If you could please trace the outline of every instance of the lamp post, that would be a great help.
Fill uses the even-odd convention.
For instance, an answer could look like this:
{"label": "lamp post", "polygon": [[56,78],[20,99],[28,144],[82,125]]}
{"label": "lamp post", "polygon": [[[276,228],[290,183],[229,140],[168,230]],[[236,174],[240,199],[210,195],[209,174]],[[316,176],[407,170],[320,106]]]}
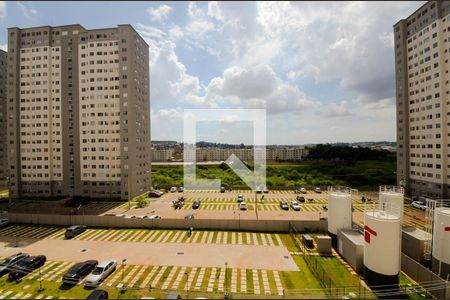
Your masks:
{"label": "lamp post", "polygon": [[228,297],[228,291],[227,293],[228,289],[227,274],[227,268],[228,264],[229,263],[225,262],[225,299],[229,298]]}
{"label": "lamp post", "polygon": [[124,268],[126,260],[127,259],[122,259],[122,287],[124,287]]}
{"label": "lamp post", "polygon": [[189,276],[187,271],[185,272],[186,278],[186,291],[187,297],[185,298],[189,299],[189,280],[188,282]]}
{"label": "lamp post", "polygon": [[40,267],[38,272],[39,280],[39,287],[38,292],[42,292],[43,291],[42,284],[41,269]]}

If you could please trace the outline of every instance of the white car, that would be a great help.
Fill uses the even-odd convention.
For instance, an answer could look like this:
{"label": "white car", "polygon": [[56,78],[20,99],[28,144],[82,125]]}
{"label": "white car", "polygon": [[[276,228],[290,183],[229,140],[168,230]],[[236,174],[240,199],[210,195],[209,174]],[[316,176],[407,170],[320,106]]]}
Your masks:
{"label": "white car", "polygon": [[92,272],[92,273],[87,276],[85,282],[85,286],[93,287],[97,287],[98,286],[111,274],[115,271],[117,265],[117,261],[115,260],[108,260],[100,263],[97,266]]}
{"label": "white car", "polygon": [[241,202],[239,205],[239,209],[242,210],[247,210],[247,206],[245,202]]}
{"label": "white car", "polygon": [[321,189],[318,187],[317,187],[313,190],[317,193],[321,193]]}
{"label": "white car", "polygon": [[263,191],[264,193],[268,193],[269,191],[267,187],[265,187],[267,186],[263,187]]}
{"label": "white car", "polygon": [[170,192],[175,193],[173,192],[177,192],[177,188],[175,187],[171,187]]}
{"label": "white car", "polygon": [[293,210],[296,211],[300,211],[301,209],[299,203],[296,201],[291,201],[290,205]]}
{"label": "white car", "polygon": [[244,198],[242,194],[239,194],[237,198],[237,202],[243,202],[244,200]]}
{"label": "white car", "polygon": [[256,189],[256,193],[262,193],[262,189],[258,186]]}
{"label": "white car", "polygon": [[149,219],[161,219],[161,216],[159,215],[152,215],[147,218]]}
{"label": "white car", "polygon": [[178,190],[178,192],[184,192],[184,187],[179,187]]}
{"label": "white car", "polygon": [[1,218],[0,221],[0,228],[4,228],[4,227],[8,226],[9,222],[9,220],[5,218]]}
{"label": "white car", "polygon": [[300,190],[301,193],[306,194],[307,192],[306,188],[302,187]]}
{"label": "white car", "polygon": [[414,201],[410,204],[414,207],[422,210],[426,210],[427,208],[427,206],[421,201]]}

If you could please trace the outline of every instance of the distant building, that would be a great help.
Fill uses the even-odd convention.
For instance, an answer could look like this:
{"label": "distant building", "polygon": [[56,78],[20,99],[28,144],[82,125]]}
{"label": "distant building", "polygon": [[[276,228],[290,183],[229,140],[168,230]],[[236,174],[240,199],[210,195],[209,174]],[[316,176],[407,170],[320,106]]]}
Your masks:
{"label": "distant building", "polygon": [[6,185],[6,179],[8,175],[7,142],[7,100],[6,96],[7,92],[6,89],[7,71],[6,67],[7,61],[7,52],[0,50],[0,189]]}
{"label": "distant building", "polygon": [[450,194],[450,108],[449,95],[450,89],[448,72],[450,65],[448,43],[450,39],[450,3],[446,1],[428,1],[410,16],[400,21],[394,25],[394,36],[396,79],[397,137],[397,179],[399,184],[406,184],[406,190],[409,194],[437,198],[447,198]]}
{"label": "distant building", "polygon": [[117,27],[88,30],[78,24],[56,27],[46,26],[22,29],[15,27],[8,29],[8,152],[10,179],[10,194],[11,198],[46,197],[68,197],[111,198],[126,199],[144,193],[150,189],[150,132],[149,51],[147,43],[130,25],[121,25]]}
{"label": "distant building", "polygon": [[174,151],[173,149],[166,149],[162,150],[152,149],[152,162],[166,162],[171,160],[173,155]]}

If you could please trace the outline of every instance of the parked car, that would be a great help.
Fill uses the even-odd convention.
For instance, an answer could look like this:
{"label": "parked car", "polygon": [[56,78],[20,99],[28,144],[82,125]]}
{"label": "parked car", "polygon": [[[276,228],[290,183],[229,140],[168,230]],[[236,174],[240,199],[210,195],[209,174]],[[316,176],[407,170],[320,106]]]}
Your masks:
{"label": "parked car", "polygon": [[9,220],[6,218],[1,218],[0,221],[0,228],[4,228],[8,226],[9,224]]}
{"label": "parked car", "polygon": [[237,202],[239,202],[239,203],[244,201],[244,198],[242,194],[239,194],[237,198]]}
{"label": "parked car", "polygon": [[410,204],[414,207],[422,210],[426,210],[427,208],[427,207],[424,202],[420,201],[414,201]]}
{"label": "parked car", "polygon": [[300,192],[304,194],[308,193],[307,192],[306,188],[302,187],[301,189],[300,187]]}
{"label": "parked car", "polygon": [[247,206],[245,202],[240,202],[239,205],[239,209],[245,211],[247,210]]}
{"label": "parked car", "polygon": [[258,186],[256,189],[256,193],[259,193],[257,194],[262,193],[262,189]]}
{"label": "parked car", "polygon": [[295,211],[300,211],[301,209],[299,203],[296,201],[291,201],[291,205],[290,203],[291,208]]}
{"label": "parked car", "polygon": [[86,260],[88,261],[81,262],[76,264],[69,269],[63,276],[63,281],[64,283],[73,284],[77,284],[89,274],[93,271],[98,264],[98,260]]}
{"label": "parked car", "polygon": [[193,203],[192,208],[194,209],[198,209],[200,206],[200,202],[201,204],[200,200],[195,200]]}
{"label": "parked car", "polygon": [[221,193],[225,193],[225,187],[221,187],[220,190]]}
{"label": "parked car", "polygon": [[171,187],[170,190],[170,192],[175,193],[173,192],[177,192],[177,188],[175,187]]}
{"label": "parked car", "polygon": [[185,214],[185,219],[194,219],[194,215],[192,214],[187,214],[186,216]]}
{"label": "parked car", "polygon": [[287,202],[283,201],[280,201],[280,205],[281,209],[285,210],[289,210],[289,206]]}
{"label": "parked car", "polygon": [[26,253],[23,253],[21,252],[14,255],[7,257],[1,261],[0,262],[0,276],[2,276],[8,273],[12,267],[22,260],[30,256]]}
{"label": "parked car", "polygon": [[265,187],[267,186],[263,187],[263,191],[264,193],[268,193],[269,191],[267,187]]}
{"label": "parked car", "polygon": [[182,186],[178,188],[178,192],[184,192],[184,186],[183,188]]}
{"label": "parked car", "polygon": [[305,198],[302,196],[297,196],[296,199],[298,202],[304,203],[305,202]]}
{"label": "parked car", "polygon": [[16,280],[21,278],[25,276],[35,270],[41,267],[45,264],[46,260],[46,256],[42,255],[38,255],[36,256],[29,256],[21,260],[15,265],[10,269],[9,275],[9,279],[12,280]]}
{"label": "parked car", "polygon": [[154,198],[161,197],[164,193],[162,191],[156,190],[154,190],[150,192],[149,195],[150,198]]}
{"label": "parked car", "polygon": [[86,299],[94,300],[103,299],[108,299],[109,296],[107,291],[103,290],[94,290],[88,295]]}
{"label": "parked car", "polygon": [[321,189],[318,187],[317,187],[313,190],[317,193],[321,193]]}
{"label": "parked car", "polygon": [[65,237],[66,239],[70,239],[80,234],[85,231],[87,227],[84,225],[75,225],[68,228],[65,233]]}
{"label": "parked car", "polygon": [[152,215],[147,218],[149,219],[161,219],[161,216],[159,215]]}
{"label": "parked car", "polygon": [[115,260],[108,260],[106,261],[100,262],[92,272],[92,273],[88,275],[85,281],[85,286],[94,287],[96,287],[102,282],[111,274],[115,271],[117,265],[117,261]]}

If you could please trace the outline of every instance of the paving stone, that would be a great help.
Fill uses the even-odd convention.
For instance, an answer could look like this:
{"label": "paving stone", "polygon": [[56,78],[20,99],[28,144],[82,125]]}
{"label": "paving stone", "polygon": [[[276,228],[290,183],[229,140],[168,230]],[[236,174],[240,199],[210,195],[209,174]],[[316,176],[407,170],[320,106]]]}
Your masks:
{"label": "paving stone", "polygon": [[283,246],[282,240],[281,239],[279,235],[280,234],[275,234],[275,237],[277,241],[279,246]]}
{"label": "paving stone", "polygon": [[152,242],[153,239],[156,235],[157,237],[158,231],[154,231],[152,232],[143,239],[143,242]]}
{"label": "paving stone", "polygon": [[179,268],[174,266],[169,273],[169,274],[165,280],[161,288],[164,290],[168,288],[173,278],[173,277],[178,269]]}
{"label": "paving stone", "polygon": [[29,288],[30,287],[32,286],[30,285],[25,285],[23,288],[24,290]]}
{"label": "paving stone", "polygon": [[206,268],[201,268],[198,276],[196,282],[195,286],[195,290],[199,290],[203,281],[206,270]]}
{"label": "paving stone", "polygon": [[41,294],[40,294],[36,296],[35,299],[41,299],[45,296]]}
{"label": "paving stone", "polygon": [[156,287],[160,279],[167,268],[167,266],[162,266],[161,270],[158,273],[151,283],[152,287]]}
{"label": "paving stone", "polygon": [[7,297],[8,296],[14,292],[11,291],[6,291],[3,295],[2,294],[0,298],[3,299]]}
{"label": "paving stone", "polygon": [[175,242],[180,243],[181,243],[186,236],[187,234],[187,232],[182,232],[179,237],[177,241]]}
{"label": "paving stone", "polygon": [[206,232],[207,231],[203,232],[203,233],[200,243],[203,244],[206,242],[206,239],[209,233],[210,232]]}
{"label": "paving stone", "polygon": [[189,282],[188,286],[189,284],[189,289],[192,289],[194,286],[194,282],[195,284],[194,279],[195,275],[198,269],[197,267],[193,267],[190,272],[188,278]]}
{"label": "paving stone", "polygon": [[282,296],[283,294],[283,289],[280,277],[279,278],[279,274],[278,271],[273,271],[274,278],[276,285],[278,295]]}
{"label": "paving stone", "polygon": [[250,232],[249,234],[247,231],[246,236],[246,244],[251,245],[252,243]]}
{"label": "paving stone", "polygon": [[168,233],[161,242],[164,243],[166,243],[173,234],[173,232],[168,232]]}
{"label": "paving stone", "polygon": [[33,294],[29,293],[25,295],[24,294],[23,299],[27,299],[31,297],[32,295]]}
{"label": "paving stone", "polygon": [[243,244],[243,237],[241,232],[239,232],[238,235],[238,244],[241,245]]}
{"label": "paving stone", "polygon": [[228,236],[228,232],[224,232],[222,240],[222,244],[227,244]]}
{"label": "paving stone", "polygon": [[18,293],[12,297],[10,298],[13,299],[22,299],[22,297],[23,293],[19,292],[21,293]]}
{"label": "paving stone", "polygon": [[231,232],[231,242],[232,244],[236,244],[236,233],[235,232]]}
{"label": "paving stone", "polygon": [[246,269],[241,269],[240,272],[240,276],[241,274],[240,279],[241,283],[240,290],[242,292],[247,292],[247,282],[246,273]]}
{"label": "paving stone", "polygon": [[131,281],[129,285],[131,287],[133,287],[139,279],[144,273],[148,268],[148,266],[142,266],[140,269]]}
{"label": "paving stone", "polygon": [[173,237],[172,237],[170,242],[172,243],[176,243],[179,236],[180,236],[181,232],[179,231],[177,231]]}
{"label": "paving stone", "polygon": [[258,271],[253,269],[252,271],[253,279],[254,290],[254,294],[258,294],[262,293],[260,291],[260,286],[259,282]]}
{"label": "paving stone", "polygon": [[[117,280],[121,279],[122,274],[126,273],[130,266],[128,265],[120,265],[117,269],[117,271],[115,275],[107,282],[107,286],[109,287],[113,285]],[[122,272],[122,268],[124,268],[123,270]]]}
{"label": "paving stone", "polygon": [[140,288],[147,288],[147,285],[150,281],[156,272],[156,270],[159,268],[156,266],[154,266],[146,277],[142,282],[140,286]]}
{"label": "paving stone", "polygon": [[253,241],[253,245],[259,245],[259,244],[256,233],[253,233],[252,235]]}
{"label": "paving stone", "polygon": [[180,283],[183,277],[184,275],[185,277],[186,267],[182,267],[177,276],[172,287],[172,289],[177,290]]}
{"label": "paving stone", "polygon": [[266,270],[261,270],[262,277],[263,283],[263,293],[268,294],[270,294],[270,287],[268,279],[267,272]]}
{"label": "paving stone", "polygon": [[213,237],[214,236],[214,232],[209,232],[209,235],[207,243],[210,244],[212,243]]}
{"label": "paving stone", "polygon": [[237,269],[232,269],[231,280],[231,292],[236,293],[237,291]]}
{"label": "paving stone", "polygon": [[207,289],[208,292],[212,292],[214,287],[215,280],[216,278],[217,268],[212,268],[212,269],[209,280],[208,284]]}
{"label": "paving stone", "polygon": [[266,236],[266,240],[267,238],[268,243],[270,246],[274,246],[275,245],[271,235],[269,234],[265,234]]}
{"label": "paving stone", "polygon": [[225,274],[225,270],[223,267],[220,272],[219,279],[218,290],[219,292],[223,292],[224,290],[224,282]]}

